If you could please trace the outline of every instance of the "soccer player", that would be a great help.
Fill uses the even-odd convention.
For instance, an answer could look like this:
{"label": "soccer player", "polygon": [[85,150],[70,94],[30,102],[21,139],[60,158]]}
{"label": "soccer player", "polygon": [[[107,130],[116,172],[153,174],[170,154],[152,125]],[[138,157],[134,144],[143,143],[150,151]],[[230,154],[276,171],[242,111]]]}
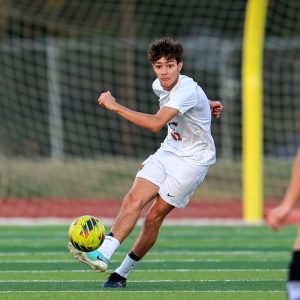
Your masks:
{"label": "soccer player", "polygon": [[[299,147],[293,166],[289,185],[287,189],[284,197],[282,201],[278,206],[271,210],[267,217],[267,223],[273,230],[277,230],[281,228],[285,223],[289,215],[297,201],[299,197],[300,193],[300,149]],[[299,227],[298,232],[294,246],[293,251],[291,262],[289,266],[289,273],[287,287],[289,300],[300,300],[300,229]]]}
{"label": "soccer player", "polygon": [[129,273],[135,265],[139,262],[155,243],[158,236],[160,227],[167,215],[175,208],[184,208],[188,203],[197,187],[202,183],[210,165],[216,162],[216,154],[214,141],[211,134],[211,117],[218,118],[223,108],[222,104],[218,101],[209,101],[201,87],[191,78],[180,74],[183,66],[183,48],[180,43],[170,38],[163,38],[153,42],[148,48],[148,57],[157,77],[152,86],[154,92],[159,98],[159,110],[154,115],[135,111],[123,106],[116,101],[109,91],[102,93],[98,99],[99,105],[119,115],[134,124],[155,133],[165,126],[168,126],[168,133],[160,148],[154,154],[149,156],[140,166],[133,184],[130,190],[123,200],[121,209],[103,243],[96,251],[84,253],[77,250],[70,244],[68,246],[74,257],[101,272],[106,270],[111,257],[116,250],[133,229],[143,209],[148,203],[153,202],[145,217],[143,226],[139,235],[131,250],[117,269],[108,278],[102,287],[107,288],[124,288]]}

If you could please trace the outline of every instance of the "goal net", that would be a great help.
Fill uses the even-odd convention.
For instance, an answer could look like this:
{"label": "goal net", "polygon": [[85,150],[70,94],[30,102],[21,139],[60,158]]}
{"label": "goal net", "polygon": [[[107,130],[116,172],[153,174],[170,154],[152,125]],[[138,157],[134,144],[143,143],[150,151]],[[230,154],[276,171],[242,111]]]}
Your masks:
{"label": "goal net", "polygon": [[[180,41],[185,49],[183,73],[195,79],[203,88],[210,99],[222,100],[225,108],[221,118],[213,121],[212,130],[216,142],[218,162],[211,167],[203,185],[195,193],[194,200],[211,201],[241,200],[242,190],[241,78],[242,45],[245,13],[247,1],[242,0],[134,1],[127,0],[111,1],[78,1],[0,0],[0,197],[3,203],[14,203],[3,214],[9,216],[19,207],[19,214],[25,216],[32,207],[39,213],[39,204],[31,206],[34,201],[72,199],[80,199],[84,207],[84,199],[121,199],[130,188],[139,165],[146,157],[157,149],[164,138],[165,130],[155,134],[139,128],[98,106],[97,99],[101,92],[110,90],[120,103],[135,110],[150,113],[156,112],[158,108],[157,98],[152,91],[151,85],[155,77],[146,56],[148,44],[158,37],[169,36]],[[290,173],[291,160],[299,144],[300,112],[300,95],[299,24],[300,2],[280,0],[269,4],[266,28],[264,59],[264,101],[265,199],[281,198]]]}
{"label": "goal net", "polygon": [[300,76],[300,62],[299,58],[300,42],[300,21],[298,15],[300,12],[300,1],[280,1],[274,2],[270,1],[266,23],[266,33],[264,51],[264,64],[263,68],[264,76],[264,140],[265,162],[265,196],[274,198],[281,197],[286,189],[291,170],[291,164],[300,144],[300,88],[299,84]]}

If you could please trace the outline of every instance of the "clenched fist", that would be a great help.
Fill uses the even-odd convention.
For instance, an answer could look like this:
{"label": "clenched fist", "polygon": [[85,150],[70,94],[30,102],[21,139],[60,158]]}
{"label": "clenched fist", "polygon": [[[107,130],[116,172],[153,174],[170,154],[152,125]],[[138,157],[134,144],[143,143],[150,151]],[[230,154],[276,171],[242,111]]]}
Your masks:
{"label": "clenched fist", "polygon": [[117,103],[115,99],[111,94],[110,91],[106,91],[108,92],[101,93],[99,99],[98,97],[98,101],[99,105],[104,107],[109,110],[115,110],[117,106]]}

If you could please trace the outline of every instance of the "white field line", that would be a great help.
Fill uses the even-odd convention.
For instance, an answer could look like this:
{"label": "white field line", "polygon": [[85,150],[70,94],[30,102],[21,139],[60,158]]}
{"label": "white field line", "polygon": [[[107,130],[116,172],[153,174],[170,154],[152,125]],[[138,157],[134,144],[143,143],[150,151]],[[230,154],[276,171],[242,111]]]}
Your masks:
{"label": "white field line", "polygon": [[[172,218],[164,220],[164,225],[171,226],[175,225],[182,226],[221,226],[260,226],[264,224],[264,222],[258,222],[248,223],[241,219],[236,219],[230,218],[226,219],[214,218],[193,218],[171,219]],[[0,218],[0,225],[20,225],[24,226],[41,225],[69,225],[74,220],[70,218]],[[102,218],[101,221],[106,225],[111,225],[115,219],[108,218]],[[140,226],[143,222],[143,219],[141,219],[136,223]]]}
{"label": "white field line", "polygon": [[[30,263],[62,263],[62,264],[66,263],[66,264],[75,262],[77,261],[71,258],[72,259],[57,260],[59,259],[54,260],[48,259],[21,259],[11,260],[13,259],[1,260],[0,258],[0,263],[8,263],[12,264],[25,263],[25,264]],[[143,260],[143,264],[156,263],[162,263],[181,262],[188,262],[186,263],[193,262],[227,262],[226,260],[222,259],[203,259],[199,258],[201,259],[167,259],[169,260],[163,259],[151,259]],[[262,259],[264,258],[260,259],[247,260],[247,262],[268,262],[272,261],[269,259]],[[119,262],[119,260],[110,260],[111,263],[115,263]],[[243,263],[243,260],[239,261]]]}
{"label": "white field line", "polygon": [[[149,270],[137,269],[133,271],[136,273],[146,273],[173,272],[171,273],[178,272],[194,272],[192,273],[201,272],[254,272],[285,272],[288,270],[286,269],[205,269],[201,270],[197,269],[153,269]],[[82,273],[91,272],[91,270],[86,269],[88,270],[10,270],[0,271],[0,274],[7,273]],[[108,272],[110,271],[109,269]]]}
{"label": "white field line", "polygon": [[[135,291],[130,291],[122,290],[122,294],[133,294],[146,293],[144,294],[151,293],[170,293],[174,294],[181,293],[186,293],[190,294],[191,293],[212,294],[217,293],[215,294],[222,293],[220,294],[227,293],[241,293],[241,294],[245,293],[254,294],[252,293],[270,294],[279,293],[286,294],[286,291],[279,290],[267,291],[258,290],[254,291],[250,290],[213,290],[215,291],[207,290],[179,290],[181,291],[167,290],[159,291],[155,290],[143,291],[145,290]],[[47,293],[51,294],[64,293],[77,293],[75,294],[82,293],[98,293],[102,294],[103,293],[107,293],[111,294],[113,292],[110,290],[79,290],[73,291],[75,290],[55,291],[47,291],[49,290],[41,291],[40,290],[34,291],[26,291],[28,290],[20,291],[13,291],[7,290],[9,291],[0,291],[0,294],[19,293],[25,293],[29,294],[34,293],[34,294],[39,293]]]}
{"label": "white field line", "polygon": [[[262,280],[247,279],[237,280],[226,280],[228,279],[220,280],[216,280],[210,279],[212,280],[131,280],[127,282],[130,283],[160,283],[167,282],[171,283],[180,282],[220,282],[257,282]],[[81,283],[94,282],[98,283],[100,281],[98,280],[0,280],[0,283]],[[286,280],[284,279],[280,279],[276,280],[272,279],[268,279],[263,281],[277,281],[286,282]]]}
{"label": "white field line", "polygon": [[[206,255],[222,255],[226,256],[253,255],[262,255],[266,256],[273,255],[290,255],[290,251],[260,251],[262,250],[254,251],[218,251],[220,250],[215,251],[201,251],[197,252],[191,251],[170,251],[152,252],[148,254],[149,256],[154,255],[164,256],[177,255],[185,256],[186,255],[195,255],[199,256]],[[0,252],[0,256],[32,256],[36,255],[43,256],[52,256],[66,254],[70,253],[66,250],[66,251],[40,252],[22,252],[24,251],[10,253],[6,252]],[[127,255],[127,252],[119,252],[114,255],[119,256]]]}

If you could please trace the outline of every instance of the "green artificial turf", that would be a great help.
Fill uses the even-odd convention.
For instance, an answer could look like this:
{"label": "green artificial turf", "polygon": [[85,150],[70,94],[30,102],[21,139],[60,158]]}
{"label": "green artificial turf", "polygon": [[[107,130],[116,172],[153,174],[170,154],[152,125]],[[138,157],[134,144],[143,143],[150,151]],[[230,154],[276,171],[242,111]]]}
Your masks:
{"label": "green artificial turf", "polygon": [[[102,290],[102,283],[108,274],[94,273],[86,265],[76,262],[66,248],[68,226],[0,226],[0,299],[95,299],[121,300],[134,299],[177,299],[181,297],[185,299],[208,299],[271,300],[285,299],[286,295],[285,289],[288,264],[293,243],[296,233],[295,227],[288,227],[277,233],[273,233],[267,228],[263,226],[243,226],[237,227],[223,226],[167,226],[161,229],[159,240],[151,251],[129,276],[127,289],[113,290]],[[131,235],[121,246],[112,258],[108,273],[118,266],[122,259],[126,254],[138,233],[138,228]]]}

